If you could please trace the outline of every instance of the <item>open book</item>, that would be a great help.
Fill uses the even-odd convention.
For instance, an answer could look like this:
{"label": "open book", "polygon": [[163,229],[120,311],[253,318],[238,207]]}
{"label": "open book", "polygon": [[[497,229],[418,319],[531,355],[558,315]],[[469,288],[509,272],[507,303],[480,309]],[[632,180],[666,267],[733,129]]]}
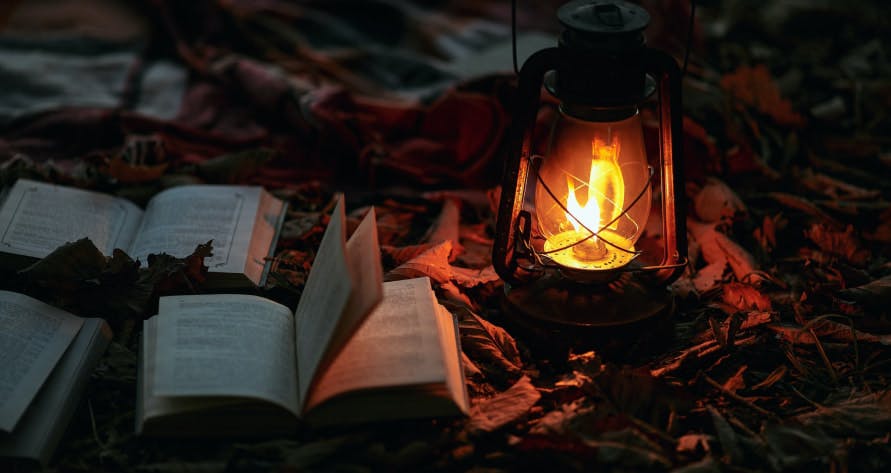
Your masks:
{"label": "open book", "polygon": [[269,300],[249,295],[197,295],[161,297],[158,315],[145,322],[140,354],[136,431],[152,435],[265,434],[295,431],[300,417],[314,426],[467,413],[468,403],[460,361],[460,350],[455,320],[436,300],[427,277],[383,283],[374,212],[372,208],[346,243],[345,215],[341,198],[325,232],[296,312]]}
{"label": "open book", "polygon": [[33,460],[46,465],[69,422],[92,370],[111,339],[110,330],[103,320],[95,318],[81,318],[22,294],[0,290],[0,392],[0,457]]}
{"label": "open book", "polygon": [[213,239],[213,256],[204,260],[209,269],[208,286],[212,288],[232,289],[264,284],[268,268],[267,257],[271,255],[285,214],[285,204],[259,187],[250,186],[196,185],[177,187],[160,192],[150,200],[144,211],[126,199],[90,191],[19,179],[7,193],[0,207],[0,265],[8,269],[20,269],[47,255],[64,243],[88,237],[103,254],[110,255],[115,248],[122,249],[135,259],[145,262],[148,254],[165,253],[178,257],[188,256],[199,245]]}

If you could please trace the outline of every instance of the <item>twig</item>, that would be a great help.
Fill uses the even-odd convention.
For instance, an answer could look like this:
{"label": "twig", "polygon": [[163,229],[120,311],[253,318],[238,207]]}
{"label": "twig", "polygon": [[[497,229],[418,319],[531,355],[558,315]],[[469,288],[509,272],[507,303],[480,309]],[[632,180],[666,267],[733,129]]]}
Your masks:
{"label": "twig", "polygon": [[828,357],[826,353],[822,343],[817,335],[812,328],[808,329],[811,335],[814,339],[817,350],[822,360],[826,366],[830,376],[834,385],[838,383],[838,378],[837,374]]}
{"label": "twig", "polygon": [[659,438],[669,444],[676,445],[678,440],[667,433],[656,427],[644,421],[633,416],[629,415],[628,418],[635,426],[642,430]]}
{"label": "twig", "polygon": [[719,383],[700,370],[700,375],[704,380],[730,398],[746,406],[767,417],[776,418],[776,414],[769,411],[756,405],[751,401],[725,388]]}
{"label": "twig", "polygon": [[813,407],[820,409],[824,409],[824,406],[810,399],[803,394],[790,384],[789,386],[792,391],[802,399]]}
{"label": "twig", "polygon": [[92,432],[93,437],[99,447],[103,450],[107,450],[107,446],[99,437],[92,405],[91,401],[88,397],[87,402],[88,407]]}

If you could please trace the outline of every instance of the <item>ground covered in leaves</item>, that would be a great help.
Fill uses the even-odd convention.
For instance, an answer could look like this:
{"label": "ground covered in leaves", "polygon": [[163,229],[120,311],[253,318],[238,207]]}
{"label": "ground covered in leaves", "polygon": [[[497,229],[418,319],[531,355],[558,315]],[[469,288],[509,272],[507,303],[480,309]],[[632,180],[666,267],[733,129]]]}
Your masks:
{"label": "ground covered in leaves", "polygon": [[[487,175],[498,168],[501,135],[510,118],[511,78],[503,74],[470,80],[418,75],[419,63],[398,63],[392,79],[378,70],[359,78],[349,64],[383,62],[380,48],[351,53],[307,43],[299,33],[319,18],[272,1],[264,9],[233,1],[189,10],[157,1],[168,47],[193,74],[180,117],[165,122],[119,111],[68,109],[6,123],[0,138],[2,185],[24,176],[117,193],[141,202],[163,187],[185,182],[263,183],[291,206],[277,249],[270,283],[259,293],[294,307],[338,190],[345,190],[352,224],[373,204],[376,208],[386,279],[429,275],[439,298],[459,320],[466,378],[474,409],[469,418],[414,421],[322,431],[302,430],[287,438],[173,441],[138,438],[133,434],[137,340],[143,318],[151,314],[159,294],[201,291],[200,247],[190,259],[160,257],[138,264],[121,252],[105,258],[85,241],[74,243],[15,277],[3,278],[3,288],[24,291],[81,314],[108,317],[116,337],[90,382],[85,398],[51,468],[60,471],[369,471],[373,470],[570,471],[887,471],[891,466],[891,351],[891,245],[891,69],[887,14],[880,2],[775,2],[756,10],[742,0],[701,4],[685,85],[685,146],[690,266],[673,287],[679,301],[668,333],[660,333],[658,347],[636,346],[619,357],[584,346],[547,356],[512,331],[498,301],[503,288],[489,262],[497,190]],[[441,7],[454,21],[411,40],[431,48],[441,37],[475,38],[465,18],[507,18],[504,8],[455,1]],[[655,18],[650,42],[682,56],[688,2],[645,2]],[[390,87],[417,95],[420,82],[431,100],[396,106],[363,98]],[[206,16],[199,32],[183,27],[198,12]],[[433,20],[417,9],[398,10],[412,21]],[[520,27],[548,26],[521,14]]]}

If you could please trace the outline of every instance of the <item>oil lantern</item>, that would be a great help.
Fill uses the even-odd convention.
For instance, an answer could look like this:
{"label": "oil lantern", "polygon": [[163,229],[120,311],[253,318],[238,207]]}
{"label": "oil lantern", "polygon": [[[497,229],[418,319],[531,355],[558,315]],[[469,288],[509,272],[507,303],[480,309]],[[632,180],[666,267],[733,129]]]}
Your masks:
{"label": "oil lantern", "polygon": [[[559,8],[557,15],[563,27],[558,46],[535,52],[523,65],[519,73],[518,93],[505,166],[493,248],[493,265],[505,283],[505,300],[509,312],[560,325],[602,327],[627,325],[668,311],[673,303],[667,286],[682,272],[686,262],[686,232],[684,214],[681,144],[681,73],[674,59],[666,53],[647,47],[643,33],[650,15],[640,6],[620,1],[573,0]],[[658,156],[647,156],[640,110],[646,106],[655,109],[659,124]],[[536,130],[542,84],[558,103],[549,130]]]}

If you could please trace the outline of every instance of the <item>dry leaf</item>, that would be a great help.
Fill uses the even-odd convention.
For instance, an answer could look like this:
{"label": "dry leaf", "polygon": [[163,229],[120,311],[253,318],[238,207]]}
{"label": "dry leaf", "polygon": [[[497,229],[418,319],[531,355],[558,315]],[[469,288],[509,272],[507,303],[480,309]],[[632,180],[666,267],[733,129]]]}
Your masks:
{"label": "dry leaf", "polygon": [[744,214],[747,210],[745,205],[735,192],[731,189],[722,181],[713,177],[708,177],[705,184],[697,194],[694,199],[694,210],[701,221],[706,222],[715,222],[719,221],[723,218],[732,218],[739,212]]}
{"label": "dry leaf", "polygon": [[815,172],[810,168],[806,168],[799,177],[799,181],[806,187],[813,192],[825,195],[834,200],[851,200],[874,199],[881,197],[881,191],[867,189],[847,183],[837,178],[820,173]]}
{"label": "dry leaf", "polygon": [[464,351],[462,351],[462,365],[465,377],[470,379],[471,378],[475,378],[484,376],[479,367],[470,359]]}
{"label": "dry leaf", "polygon": [[440,241],[435,243],[426,243],[415,245],[405,246],[399,247],[387,245],[381,245],[380,247],[383,259],[383,263],[385,267],[396,267],[405,263],[419,256],[423,253],[441,244]]}
{"label": "dry leaf", "polygon": [[891,275],[875,280],[863,285],[842,290],[838,294],[840,298],[861,305],[866,309],[883,311],[887,311],[891,304]]}
{"label": "dry leaf", "polygon": [[652,425],[665,425],[672,412],[685,411],[691,407],[691,400],[688,393],[680,387],[666,382],[654,376],[648,370],[625,367],[620,368],[607,364],[604,369],[594,380],[601,393],[617,411],[644,421]]}
{"label": "dry leaf", "polygon": [[730,392],[735,392],[746,387],[745,380],[743,376],[748,367],[747,365],[742,365],[728,380],[723,383],[723,388]]}
{"label": "dry leaf", "polygon": [[452,275],[451,267],[448,262],[449,255],[452,249],[452,241],[446,240],[424,251],[414,258],[394,269],[388,272],[385,276],[385,280],[388,281],[426,276],[436,283],[442,284],[450,282]]}
{"label": "dry leaf", "polygon": [[597,459],[598,463],[618,466],[625,469],[632,470],[656,469],[663,470],[669,468],[672,463],[667,457],[666,452],[658,444],[636,429],[632,428],[627,428],[619,430],[606,432],[597,439],[582,439],[586,445],[597,448]]}
{"label": "dry leaf", "polygon": [[743,454],[738,436],[726,419],[722,416],[718,410],[711,406],[706,406],[710,415],[723,451],[726,456],[735,464],[743,460]]}
{"label": "dry leaf", "polygon": [[720,262],[707,265],[698,271],[692,280],[692,283],[697,292],[703,293],[711,289],[723,280],[725,270],[727,265],[723,262]]}
{"label": "dry leaf", "polygon": [[855,265],[862,265],[870,258],[870,252],[861,245],[854,233],[853,225],[848,225],[844,231],[835,231],[822,224],[813,224],[810,228],[805,231],[805,236],[816,244],[822,251],[834,256],[842,257],[847,261]]}
{"label": "dry leaf", "polygon": [[783,378],[789,369],[784,365],[779,365],[762,381],[754,385],[750,388],[752,391],[762,389],[768,388],[772,386]]}
{"label": "dry leaf", "polygon": [[891,345],[891,334],[875,335],[855,329],[850,326],[826,319],[809,322],[807,328],[782,324],[771,324],[766,327],[781,336],[787,341],[794,344],[815,344],[817,340],[815,336],[821,339],[826,338],[847,342],[861,342],[878,343],[884,345]]}
{"label": "dry leaf", "polygon": [[794,111],[790,102],[782,97],[778,88],[766,66],[761,64],[753,67],[742,65],[732,73],[728,74],[721,78],[720,83],[721,87],[734,97],[746,104],[753,107],[762,113],[771,117],[780,125],[799,126],[803,124],[803,119],[798,113]]}
{"label": "dry leaf", "polygon": [[43,287],[56,287],[61,289],[81,284],[98,276],[106,265],[106,258],[87,237],[73,242],[65,243],[46,256],[18,273]]}
{"label": "dry leaf", "polygon": [[689,453],[696,454],[710,451],[710,442],[714,440],[714,437],[706,434],[686,434],[677,439],[676,451],[680,453]]}
{"label": "dry leaf", "polygon": [[715,240],[718,247],[723,251],[732,270],[738,281],[749,282],[757,282],[763,280],[763,276],[759,275],[754,260],[751,254],[727,236],[721,233],[715,232]]}
{"label": "dry leaf", "polygon": [[442,209],[435,222],[422,240],[427,243],[437,243],[445,241],[451,241],[453,245],[453,253],[460,253],[459,238],[460,208],[457,201],[453,199],[448,199],[443,202]]}
{"label": "dry leaf", "polygon": [[122,183],[127,184],[147,182],[158,180],[162,176],[169,166],[169,162],[151,165],[145,165],[129,163],[119,156],[114,156],[108,163],[108,175]]}
{"label": "dry leaf", "polygon": [[493,266],[490,265],[481,269],[475,269],[456,267],[451,267],[452,273],[452,280],[461,287],[467,288],[471,288],[482,284],[486,284],[500,281],[500,278],[495,271]]}
{"label": "dry leaf", "polygon": [[722,286],[722,298],[724,302],[733,306],[739,310],[743,310],[756,309],[760,311],[767,311],[771,310],[771,301],[757,289],[749,285],[736,282],[731,282]]}
{"label": "dry leaf", "polygon": [[523,365],[516,343],[512,336],[501,327],[494,325],[465,308],[458,308],[453,311],[457,314],[462,349],[468,353],[476,362],[484,361],[494,365],[509,375],[514,375],[520,372]]}
{"label": "dry leaf", "polygon": [[801,211],[807,214],[821,219],[831,225],[838,229],[844,226],[837,220],[822,210],[809,200],[795,195],[781,192],[770,192],[766,195],[784,206]]}
{"label": "dry leaf", "polygon": [[468,427],[473,430],[480,430],[490,432],[518,419],[525,415],[533,405],[537,403],[541,396],[538,390],[533,386],[529,377],[524,375],[512,387],[490,399],[481,402],[472,407]]}

